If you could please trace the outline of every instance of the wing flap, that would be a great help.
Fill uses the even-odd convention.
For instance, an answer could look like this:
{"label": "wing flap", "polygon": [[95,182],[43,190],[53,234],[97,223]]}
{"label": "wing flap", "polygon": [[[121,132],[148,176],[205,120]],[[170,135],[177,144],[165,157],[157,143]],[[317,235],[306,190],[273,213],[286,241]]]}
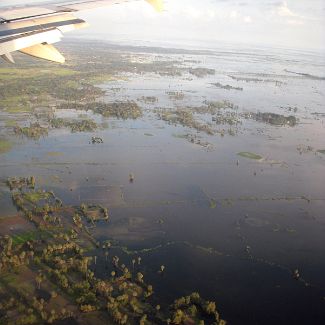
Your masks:
{"label": "wing flap", "polygon": [[52,28],[59,28],[70,25],[73,26],[81,25],[86,22],[81,19],[77,18],[71,14],[57,14],[50,17],[43,17],[36,19],[26,19],[21,21],[17,21],[5,24],[0,24],[0,39],[6,37],[22,34],[35,31],[45,31]]}
{"label": "wing flap", "polygon": [[65,59],[61,53],[52,45],[48,44],[37,44],[30,47],[25,48],[20,50],[22,53],[35,57],[47,60],[59,63],[64,63]]}
{"label": "wing flap", "polygon": [[1,55],[2,58],[9,63],[15,63],[15,62],[11,54],[10,53],[6,53],[6,54]]}

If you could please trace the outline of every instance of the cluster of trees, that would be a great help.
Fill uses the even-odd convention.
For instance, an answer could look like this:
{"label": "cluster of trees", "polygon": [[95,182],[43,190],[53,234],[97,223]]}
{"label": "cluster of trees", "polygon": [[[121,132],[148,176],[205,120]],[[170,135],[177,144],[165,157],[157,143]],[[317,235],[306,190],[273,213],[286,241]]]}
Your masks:
{"label": "cluster of trees", "polygon": [[198,319],[199,323],[200,324],[204,325],[204,320],[199,318],[207,318],[213,321],[213,324],[221,325],[225,325],[227,323],[220,318],[220,314],[217,310],[216,303],[211,301],[206,301],[200,297],[199,293],[195,292],[190,295],[175,300],[173,306],[174,312],[172,317],[169,321],[173,324],[183,324],[186,320],[191,319]]}
{"label": "cluster of trees", "polygon": [[107,208],[102,206],[103,205],[87,205],[84,203],[82,203],[78,211],[88,222],[93,224],[97,221],[101,220],[105,220],[108,221],[109,219],[108,209]]}
{"label": "cluster of trees", "polygon": [[114,117],[120,119],[137,119],[143,115],[141,107],[137,103],[133,101],[117,101],[112,103],[98,102],[89,102],[84,104],[80,103],[63,103],[57,108],[62,109],[72,109],[70,108],[76,109],[88,111],[88,110],[101,115],[105,117]]}
{"label": "cluster of trees", "polygon": [[[140,256],[132,259],[130,263],[132,271],[116,255],[111,258],[112,267],[110,277],[100,279],[96,277],[93,269],[97,261],[97,257],[87,256],[83,246],[90,240],[88,234],[83,232],[78,233],[78,225],[82,225],[82,220],[85,215],[98,213],[101,217],[108,217],[108,211],[100,206],[88,206],[84,204],[77,208],[66,210],[74,214],[72,219],[66,218],[65,230],[54,227],[47,230],[48,237],[36,238],[15,246],[10,236],[0,238],[0,270],[6,269],[11,270],[16,266],[31,264],[33,270],[37,269],[41,270],[35,277],[36,288],[43,291],[51,287],[56,286],[61,288],[49,294],[50,300],[56,298],[60,289],[73,299],[81,313],[90,313],[96,311],[107,312],[116,324],[129,324],[134,322],[145,325],[152,323],[168,322],[172,324],[181,324],[189,320],[198,321],[200,317],[212,319],[214,323],[219,325],[223,324],[217,311],[215,303],[203,301],[197,293],[176,300],[170,311],[161,311],[160,305],[152,306],[150,298],[154,293],[153,287],[145,282],[144,275],[139,269],[142,261]],[[20,324],[36,324],[42,322],[51,323],[58,319],[70,317],[72,313],[60,311],[51,310],[50,304],[42,299],[33,298],[31,305],[26,298],[21,298],[22,302],[26,301],[26,308],[20,308],[21,312]],[[13,193],[19,204],[26,209],[26,214],[31,213],[34,218],[34,204],[26,205],[27,198],[37,204],[39,196],[52,199],[56,196],[51,192],[34,191],[23,192],[23,187]],[[110,241],[106,240],[101,243],[90,242],[103,250],[105,259],[108,260],[108,253],[112,246]],[[53,214],[50,202],[41,206],[44,216]],[[163,273],[166,268],[162,264],[159,272]],[[8,305],[6,310],[14,307]]]}
{"label": "cluster of trees", "polygon": [[30,123],[30,125],[29,127],[25,127],[15,126],[14,129],[14,133],[17,135],[22,135],[28,138],[30,138],[36,140],[40,139],[43,136],[47,136],[48,134],[48,129],[44,127],[43,127],[37,122],[35,123]]}
{"label": "cluster of trees", "polygon": [[33,176],[29,177],[16,177],[8,178],[7,180],[7,184],[11,191],[15,189],[20,189],[25,186],[32,188],[35,188],[35,182],[36,184],[35,177]]}
{"label": "cluster of trees", "polygon": [[19,266],[28,264],[30,259],[32,256],[31,252],[28,252],[24,250],[18,250],[13,247],[13,241],[11,237],[7,235],[3,237],[0,237],[0,271],[6,270],[17,269]]}
{"label": "cluster of trees", "polygon": [[90,119],[76,120],[71,120],[60,118],[52,118],[50,119],[49,120],[49,124],[50,124],[52,128],[57,128],[55,129],[64,128],[62,127],[70,128],[71,132],[92,132],[96,130],[98,126],[96,122]]}
{"label": "cluster of trees", "polygon": [[204,132],[209,135],[213,135],[214,133],[210,125],[201,123],[196,120],[192,112],[188,109],[176,109],[178,110],[168,112],[164,111],[160,113],[158,113],[158,117],[164,121],[168,122],[170,124],[178,124],[200,131]]}
{"label": "cluster of trees", "polygon": [[37,190],[35,188],[35,177],[27,178],[11,178],[6,181],[12,192],[12,200],[18,211],[22,211],[26,218],[35,224],[38,228],[48,228],[52,226],[62,226],[62,221],[60,216],[55,214],[60,211],[63,205],[61,200],[51,191]]}
{"label": "cluster of trees", "polygon": [[[38,313],[39,318],[45,322],[51,324],[57,320],[69,318],[73,316],[73,314],[71,311],[67,311],[64,307],[59,311],[53,310],[55,309],[48,310],[47,305],[47,304],[44,299],[38,299],[34,296],[32,299],[31,306],[34,309],[30,309],[29,312],[31,315],[34,311],[37,315]],[[38,320],[36,319],[36,322],[24,323],[25,324],[33,324],[37,323]],[[35,314],[34,317],[35,318]]]}

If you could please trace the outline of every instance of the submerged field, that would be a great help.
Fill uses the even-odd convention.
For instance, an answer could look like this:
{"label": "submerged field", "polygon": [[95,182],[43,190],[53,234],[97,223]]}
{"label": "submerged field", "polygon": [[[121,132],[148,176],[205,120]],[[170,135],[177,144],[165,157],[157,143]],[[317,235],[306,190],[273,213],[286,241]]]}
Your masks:
{"label": "submerged field", "polygon": [[242,50],[228,48],[217,50],[187,50],[121,46],[91,42],[74,42],[62,47],[69,63],[61,66],[18,56],[16,66],[0,65],[0,76],[0,324],[38,324],[44,322],[59,324],[222,324],[224,318],[230,324],[323,324],[325,320],[325,154],[324,59],[316,54],[281,50]]}

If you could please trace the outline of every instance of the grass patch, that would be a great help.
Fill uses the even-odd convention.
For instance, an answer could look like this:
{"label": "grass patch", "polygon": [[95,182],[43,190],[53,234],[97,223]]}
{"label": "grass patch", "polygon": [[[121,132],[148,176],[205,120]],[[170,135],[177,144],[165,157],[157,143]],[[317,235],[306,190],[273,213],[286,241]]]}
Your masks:
{"label": "grass patch", "polygon": [[12,146],[12,143],[9,141],[4,139],[0,139],[0,154],[3,153],[5,153],[11,150]]}
{"label": "grass patch", "polygon": [[14,120],[6,120],[5,122],[5,126],[8,127],[12,127],[17,126],[17,122]]}
{"label": "grass patch", "polygon": [[263,157],[257,154],[249,152],[240,152],[236,155],[238,155],[242,157],[250,159],[259,160],[263,158]]}
{"label": "grass patch", "polygon": [[88,77],[87,80],[90,84],[97,85],[105,82],[114,81],[118,80],[118,78],[111,74],[99,74],[101,75],[96,75]]}
{"label": "grass patch", "polygon": [[51,67],[50,69],[43,69],[38,72],[41,74],[49,74],[53,75],[53,74],[57,76],[71,76],[77,74],[79,74],[79,72],[75,71],[70,69],[57,67],[55,68]]}
{"label": "grass patch", "polygon": [[17,235],[16,235],[12,237],[13,243],[13,245],[19,245],[23,244],[28,241],[31,241],[37,239],[37,238],[40,233],[39,231],[29,231],[31,232],[27,232]]}
{"label": "grass patch", "polygon": [[14,114],[15,113],[28,113],[32,111],[32,110],[31,106],[14,106],[16,107],[12,107],[6,108],[6,112]]}
{"label": "grass patch", "polygon": [[173,133],[172,135],[174,138],[185,139],[189,136],[186,134],[177,134]]}
{"label": "grass patch", "polygon": [[0,281],[1,282],[6,285],[13,283],[16,281],[16,276],[14,274],[10,273],[6,273],[1,276]]}
{"label": "grass patch", "polygon": [[39,139],[41,136],[45,136],[49,133],[48,132],[47,128],[41,127],[39,123],[35,122],[37,123],[31,123],[29,127],[21,127],[17,126],[14,130],[15,134],[19,135],[23,135],[29,138],[35,139]]}
{"label": "grass patch", "polygon": [[50,196],[50,194],[46,192],[39,191],[37,192],[28,192],[23,194],[25,200],[29,201],[33,203],[36,203],[40,201],[40,200],[44,200],[49,198]]}
{"label": "grass patch", "polygon": [[215,209],[217,206],[217,204],[216,200],[212,199],[210,199],[209,205],[211,209]]}
{"label": "grass patch", "polygon": [[325,154],[325,149],[321,149],[323,150],[317,150],[318,153]]}

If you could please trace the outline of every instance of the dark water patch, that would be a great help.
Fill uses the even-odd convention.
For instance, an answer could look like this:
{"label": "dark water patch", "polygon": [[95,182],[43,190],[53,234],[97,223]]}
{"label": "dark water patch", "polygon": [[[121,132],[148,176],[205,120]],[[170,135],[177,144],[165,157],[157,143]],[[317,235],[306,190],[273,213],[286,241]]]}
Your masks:
{"label": "dark water patch", "polygon": [[[198,289],[195,284],[201,283],[203,276],[205,280],[203,290],[207,297],[223,297],[218,304],[228,317],[229,322],[236,324],[249,323],[257,324],[261,322],[272,325],[275,321],[282,323],[299,322],[303,320],[307,321],[312,314],[313,319],[320,321],[324,315],[322,308],[323,303],[319,291],[306,288],[292,279],[288,273],[278,268],[266,265],[253,261],[224,256],[216,256],[212,259],[210,254],[180,245],[163,249],[153,255],[144,255],[142,260],[146,261],[147,269],[146,275],[150,282],[154,283],[155,290],[168,301],[172,301],[177,296],[187,294],[187,290],[181,288],[191,288]],[[233,306],[239,302],[237,294],[242,294],[247,298],[245,306],[237,307],[235,314]],[[306,295],[315,303],[313,310],[303,310]],[[265,317],[265,305],[270,307],[270,303],[276,311],[270,313]],[[167,266],[162,277],[158,272],[161,263]],[[260,300],[266,293],[270,302]],[[169,255],[172,250],[174,258],[170,259]],[[297,306],[301,306],[297,315]]]}
{"label": "dark water patch", "polygon": [[47,302],[51,299],[51,294],[45,290],[43,289],[37,289],[35,290],[36,298],[38,299],[42,299]]}
{"label": "dark water patch", "polygon": [[52,323],[55,325],[79,325],[80,323],[76,319],[72,317],[67,317],[69,318],[66,318],[62,320],[57,320]]}

